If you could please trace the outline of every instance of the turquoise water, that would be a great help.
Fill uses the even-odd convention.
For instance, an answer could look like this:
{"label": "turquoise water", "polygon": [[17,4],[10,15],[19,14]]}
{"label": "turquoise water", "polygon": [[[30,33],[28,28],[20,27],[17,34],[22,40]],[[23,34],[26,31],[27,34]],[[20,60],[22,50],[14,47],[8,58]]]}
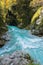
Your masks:
{"label": "turquoise water", "polygon": [[38,61],[38,63],[39,61],[41,65],[43,65],[43,37],[39,37],[32,35],[30,31],[29,30],[21,29],[18,28],[13,26],[8,26],[8,30],[9,29],[7,33],[10,35],[10,41],[7,42],[4,47],[0,48],[0,55],[2,55],[6,53],[7,55],[7,53],[11,53],[15,51],[20,50],[24,51],[30,54],[32,58]]}

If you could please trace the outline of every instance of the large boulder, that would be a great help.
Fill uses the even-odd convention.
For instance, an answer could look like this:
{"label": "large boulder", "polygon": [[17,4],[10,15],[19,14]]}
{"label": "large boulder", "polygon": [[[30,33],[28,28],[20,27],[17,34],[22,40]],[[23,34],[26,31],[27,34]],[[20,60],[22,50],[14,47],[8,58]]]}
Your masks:
{"label": "large boulder", "polygon": [[36,13],[34,15],[31,21],[31,30],[32,34],[38,35],[40,35],[38,36],[43,35],[43,7],[40,7]]}

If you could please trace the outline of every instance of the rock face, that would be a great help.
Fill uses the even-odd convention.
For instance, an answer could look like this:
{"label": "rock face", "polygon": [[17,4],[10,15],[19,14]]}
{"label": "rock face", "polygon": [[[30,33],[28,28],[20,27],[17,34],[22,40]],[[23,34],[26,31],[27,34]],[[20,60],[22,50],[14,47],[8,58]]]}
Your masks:
{"label": "rock face", "polygon": [[[0,26],[0,46],[3,46],[5,44],[5,40],[6,38],[4,38],[4,39],[2,38],[7,31],[7,27],[3,24],[3,21],[2,24],[0,24],[1,26]],[[3,25],[2,24],[3,24]],[[4,26],[3,25],[4,25]]]}
{"label": "rock face", "polygon": [[29,64],[34,62],[32,61],[30,56],[28,55],[30,54],[25,54],[21,51],[17,51],[11,54],[5,54],[5,55],[0,57],[0,65],[28,65],[26,64],[31,65]]}
{"label": "rock face", "polygon": [[36,0],[38,1],[34,0],[31,0],[30,4],[31,10],[30,9],[30,14],[32,14],[31,17],[32,19],[32,17],[38,9],[38,8],[43,6],[43,0]]}
{"label": "rock face", "polygon": [[37,11],[38,8],[42,6],[43,6],[43,0],[39,0],[35,1],[37,0],[32,0],[30,3],[30,7],[32,7],[32,9],[34,12]]}
{"label": "rock face", "polygon": [[6,31],[4,34],[0,35],[0,46],[1,48],[4,44],[5,45],[6,42],[10,40],[10,36]]}
{"label": "rock face", "polygon": [[4,15],[2,5],[1,1],[3,0],[1,0],[0,3],[0,46],[3,46],[5,44],[4,41],[1,37],[6,33],[8,29],[6,23],[5,24],[5,19],[3,15]]}
{"label": "rock face", "polygon": [[[6,15],[7,15],[6,20],[8,23],[12,23],[11,24],[16,26],[20,28],[26,28],[30,23],[30,17],[31,17],[30,13],[31,7],[30,9],[29,4],[31,0],[25,1],[27,0],[16,0],[16,3],[18,4],[12,4],[14,5],[9,4],[11,5],[8,9],[8,11]],[[10,10],[10,15],[9,13]],[[14,0],[10,0],[12,1]],[[32,14],[32,13],[31,12],[31,14]]]}
{"label": "rock face", "polygon": [[8,12],[6,16],[6,20],[7,24],[13,26],[17,26],[17,22],[16,15],[13,15],[15,14],[11,12],[13,11],[8,10]]}
{"label": "rock face", "polygon": [[39,36],[42,35],[43,37],[43,7],[40,7],[33,17],[31,23],[31,30],[32,34],[39,35]]}
{"label": "rock face", "polygon": [[43,6],[43,0],[39,0],[35,1],[37,0],[32,0],[30,4],[30,6],[35,7],[39,6]]}

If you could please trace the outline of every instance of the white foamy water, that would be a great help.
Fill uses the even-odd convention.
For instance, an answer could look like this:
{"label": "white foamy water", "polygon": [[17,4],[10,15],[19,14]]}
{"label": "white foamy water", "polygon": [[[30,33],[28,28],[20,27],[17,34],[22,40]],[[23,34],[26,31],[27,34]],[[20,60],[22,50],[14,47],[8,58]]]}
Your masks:
{"label": "white foamy water", "polygon": [[33,58],[38,61],[41,61],[39,62],[43,65],[43,37],[38,37],[31,34],[30,31],[26,30],[22,30],[16,27],[12,26],[8,26],[9,32],[8,30],[8,34],[10,34],[10,41],[7,42],[4,47],[0,48],[0,55],[2,55],[6,53],[10,53],[15,51],[20,50],[28,52],[31,56]]}

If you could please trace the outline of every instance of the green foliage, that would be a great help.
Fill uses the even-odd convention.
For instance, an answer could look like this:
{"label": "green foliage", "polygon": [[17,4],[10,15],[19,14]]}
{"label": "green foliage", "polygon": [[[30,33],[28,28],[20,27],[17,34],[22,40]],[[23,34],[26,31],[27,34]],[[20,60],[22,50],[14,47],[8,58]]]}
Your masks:
{"label": "green foliage", "polygon": [[2,34],[3,35],[7,30],[6,23],[4,22],[3,11],[2,6],[0,1],[0,38]]}
{"label": "green foliage", "polygon": [[[30,15],[30,11],[33,12],[31,10],[31,8],[29,6],[31,0],[16,0],[16,4],[17,2],[16,6],[14,3],[9,9],[13,15],[17,15],[16,16],[18,27],[23,28],[25,28],[28,24],[29,26],[30,21],[31,17],[30,19],[32,13],[31,14]],[[15,22],[14,21],[14,23],[15,23]]]}
{"label": "green foliage", "polygon": [[35,34],[41,36],[39,35],[43,35],[43,7],[40,7],[33,16],[32,20],[31,21],[31,28],[32,34]]}
{"label": "green foliage", "polygon": [[30,3],[30,7],[32,7],[33,12],[36,12],[38,8],[43,6],[43,0],[39,0],[35,1],[37,0],[32,0]]}
{"label": "green foliage", "polygon": [[31,63],[29,64],[27,65],[38,65],[40,64],[36,64]]}
{"label": "green foliage", "polygon": [[33,16],[31,22],[31,23],[35,23],[33,22],[39,17],[41,10],[43,7],[40,7]]}

